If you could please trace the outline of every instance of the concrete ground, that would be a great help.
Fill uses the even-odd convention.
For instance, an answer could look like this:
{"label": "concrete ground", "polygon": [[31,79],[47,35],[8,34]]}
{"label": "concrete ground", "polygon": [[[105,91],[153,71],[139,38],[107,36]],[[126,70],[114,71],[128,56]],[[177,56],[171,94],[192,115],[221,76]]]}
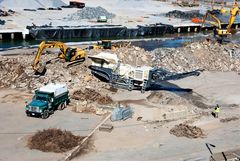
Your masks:
{"label": "concrete ground", "polygon": [[[104,132],[99,132],[95,133],[95,150],[74,160],[89,161],[107,160],[112,161],[132,160],[143,161],[173,161],[171,160],[186,161],[204,161],[209,160],[210,153],[206,147],[206,143],[214,144],[217,147],[210,149],[214,152],[219,152],[240,147],[239,141],[240,129],[240,120],[221,124],[220,119],[227,118],[235,116],[240,117],[239,96],[240,92],[239,91],[240,77],[237,73],[229,72],[225,73],[221,72],[204,72],[200,77],[191,77],[178,81],[171,82],[183,87],[193,88],[194,91],[200,94],[211,103],[219,103],[221,107],[221,112],[218,119],[212,117],[211,115],[207,116],[205,115],[199,118],[193,118],[189,116],[185,119],[178,120],[171,122],[148,122],[136,121],[135,117],[126,121],[114,122],[109,122],[114,126],[114,130],[110,133]],[[206,137],[197,139],[179,138],[169,134],[169,130],[175,125],[188,120],[193,121],[192,125],[195,125],[203,129]],[[123,92],[122,99],[130,99],[129,96],[134,97],[136,101],[137,99],[142,100],[144,96],[140,96],[140,92],[133,95]],[[210,113],[213,109],[205,109],[206,112]]]}
{"label": "concrete ground", "polygon": [[[216,147],[211,149],[214,152],[219,152],[240,147],[239,141],[240,129],[240,120],[225,123],[221,123],[219,119],[240,116],[239,99],[240,76],[236,73],[230,72],[205,72],[198,77],[191,77],[181,80],[171,82],[182,87],[191,88],[200,95],[214,105],[216,102],[220,104],[221,112],[218,119],[214,118],[210,115],[205,115],[198,117],[189,116],[184,119],[167,122],[149,122],[137,121],[135,116],[131,119],[124,121],[115,122],[107,121],[115,127],[111,133],[98,131],[94,134],[94,149],[88,153],[78,157],[72,160],[91,161],[97,161],[101,160],[110,161],[134,160],[141,161],[153,161],[157,160],[170,161],[174,160],[183,161],[201,161],[208,160],[210,153],[206,147],[206,143],[214,144]],[[0,92],[0,129],[1,127],[0,138],[1,142],[0,147],[0,160],[8,161],[17,160],[27,161],[36,160],[62,160],[66,154],[46,153],[35,150],[29,150],[26,146],[28,137],[36,131],[52,127],[70,130],[75,134],[83,136],[88,134],[100,121],[102,117],[88,114],[72,113],[70,107],[62,111],[57,111],[46,120],[30,117],[26,117],[24,110],[25,100],[30,100],[32,95],[21,91],[6,89],[1,89]],[[194,139],[179,137],[169,134],[169,130],[175,125],[185,121],[190,121],[192,125],[195,125],[203,129],[206,136],[204,138]],[[120,100],[136,100],[130,106],[139,105],[138,100],[144,100],[150,93],[141,94],[139,91],[130,92],[119,89],[119,93],[114,98]],[[211,109],[205,109],[204,112],[211,112]]]}
{"label": "concrete ground", "polygon": [[26,146],[28,137],[34,133],[39,130],[51,128],[60,128],[60,129],[72,131],[74,134],[84,136],[88,135],[101,121],[102,117],[90,114],[85,114],[75,113],[71,112],[71,107],[67,108],[63,111],[57,111],[52,115],[48,119],[44,120],[40,118],[28,117],[25,114],[25,99],[30,101],[31,95],[24,93],[26,92],[4,89],[0,89],[0,111],[1,109],[0,118],[0,138],[1,142],[0,147],[0,161],[11,161],[15,160],[22,161],[29,161],[36,160],[34,161],[51,160],[61,160],[67,154],[63,153],[46,153],[36,150],[29,150]]}
{"label": "concrete ground", "polygon": [[[173,5],[169,2],[163,2],[151,0],[129,0],[125,1],[119,0],[111,0],[113,1],[103,0],[100,1],[96,0],[89,0],[85,2],[87,7],[95,7],[100,6],[117,15],[111,20],[109,20],[108,24],[121,25],[129,27],[135,27],[138,25],[142,25],[160,23],[175,25],[185,25],[190,23],[192,24],[190,20],[185,20],[169,18],[163,15],[172,10],[177,10],[186,11],[200,9],[199,7],[181,7]],[[92,25],[97,25],[96,20],[90,20],[84,19],[77,21],[63,19],[78,11],[80,9],[64,8],[62,11],[55,11],[47,10],[41,11],[37,10],[36,12],[17,10],[17,13],[12,16],[2,17],[3,20],[6,20],[6,25],[0,27],[0,29],[25,29],[26,25],[32,25],[32,23],[38,26],[44,25],[48,25],[52,22],[52,26],[69,26]],[[154,14],[162,14],[159,16],[154,16]]]}

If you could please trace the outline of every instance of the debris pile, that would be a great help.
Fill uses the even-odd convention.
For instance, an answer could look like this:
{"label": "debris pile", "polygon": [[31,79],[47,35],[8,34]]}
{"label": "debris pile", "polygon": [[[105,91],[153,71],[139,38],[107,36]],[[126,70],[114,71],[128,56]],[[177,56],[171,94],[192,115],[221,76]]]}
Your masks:
{"label": "debris pile", "polygon": [[228,118],[220,119],[220,122],[225,123],[232,121],[235,121],[240,119],[239,117],[232,117]]}
{"label": "debris pile", "polygon": [[186,137],[191,139],[198,138],[203,138],[205,135],[202,130],[201,128],[195,126],[191,126],[186,124],[181,124],[177,125],[174,125],[176,126],[172,128],[169,133],[178,137]]}
{"label": "debris pile", "polygon": [[202,42],[195,42],[181,48],[161,48],[157,49],[152,52],[152,57],[153,65],[159,67],[163,67],[171,71],[180,72],[188,71],[198,69],[204,69],[208,71],[240,71],[240,58],[239,60],[240,52],[240,44],[229,43],[225,45],[222,45],[216,42],[210,40],[206,40]]}
{"label": "debris pile", "polygon": [[0,88],[7,87],[9,87],[14,84],[17,84],[16,88],[17,87],[21,88],[22,87],[26,85],[22,83],[24,82],[29,78],[27,74],[25,72],[25,67],[20,63],[19,63],[18,59],[10,59],[6,58],[8,59],[1,59],[0,62],[0,82]]}
{"label": "debris pile", "polygon": [[84,137],[76,136],[71,133],[72,132],[67,131],[63,131],[59,129],[44,129],[43,131],[39,131],[35,134],[29,138],[27,146],[31,149],[36,149],[45,152],[52,152],[59,153],[68,151],[77,146]]}
{"label": "debris pile", "polygon": [[196,17],[198,18],[202,18],[204,15],[199,12],[199,10],[188,11],[184,12],[178,10],[174,10],[172,11],[171,11],[167,13],[166,14],[167,17],[175,18],[186,19],[191,19]]}
{"label": "debris pile", "polygon": [[101,105],[105,105],[113,103],[112,99],[108,96],[102,95],[93,89],[85,88],[87,89],[82,90],[78,90],[74,91],[72,98],[76,100],[85,101],[87,101],[88,104],[95,102],[96,102]]}
{"label": "debris pile", "polygon": [[109,12],[105,9],[99,6],[97,7],[86,7],[81,10],[80,10],[75,13],[71,15],[68,15],[70,16],[65,18],[65,19],[72,20],[90,19],[95,19],[101,16],[105,16],[109,19],[114,18],[115,16],[115,14]]}

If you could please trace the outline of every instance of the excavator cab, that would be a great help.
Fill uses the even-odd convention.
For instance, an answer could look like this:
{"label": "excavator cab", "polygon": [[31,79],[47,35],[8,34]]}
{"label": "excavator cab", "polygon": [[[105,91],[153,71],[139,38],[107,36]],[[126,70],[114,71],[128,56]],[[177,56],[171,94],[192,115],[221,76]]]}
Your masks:
{"label": "excavator cab", "polygon": [[112,44],[110,40],[102,40],[102,43],[101,41],[103,49],[111,49],[112,48]]}

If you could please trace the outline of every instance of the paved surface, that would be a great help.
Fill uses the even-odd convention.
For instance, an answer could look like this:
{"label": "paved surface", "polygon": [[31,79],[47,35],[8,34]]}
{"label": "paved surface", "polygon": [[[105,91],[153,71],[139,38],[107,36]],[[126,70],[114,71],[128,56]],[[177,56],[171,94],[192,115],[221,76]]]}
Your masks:
{"label": "paved surface", "polygon": [[[24,105],[25,107],[24,101],[18,100],[16,99],[22,99],[16,96],[24,94],[14,91],[4,90],[0,90],[0,108],[1,112],[0,117],[0,138],[1,142],[0,147],[0,160],[5,161],[11,161],[16,160],[21,161],[29,161],[36,160],[34,161],[51,160],[58,160],[64,157],[66,154],[48,153],[44,153],[40,151],[34,150],[30,150],[26,147],[27,139],[30,135],[39,130],[51,128],[60,128],[64,130],[68,130],[72,131],[76,135],[86,136],[100,122],[101,118],[95,115],[75,113],[71,112],[70,107],[62,111],[57,111],[47,119],[43,120],[39,118],[29,117],[25,116]],[[10,102],[11,99],[14,100],[14,104]],[[7,96],[4,100],[1,97]]]}

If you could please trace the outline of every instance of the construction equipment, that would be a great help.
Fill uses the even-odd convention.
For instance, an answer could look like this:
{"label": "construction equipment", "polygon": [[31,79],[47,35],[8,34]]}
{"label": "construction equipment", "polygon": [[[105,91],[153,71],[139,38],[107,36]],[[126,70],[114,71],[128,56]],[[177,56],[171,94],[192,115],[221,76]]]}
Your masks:
{"label": "construction equipment", "polygon": [[97,22],[101,22],[106,23],[108,20],[106,16],[99,16],[97,20]]}
{"label": "construction equipment", "polygon": [[47,85],[42,87],[38,90],[35,91],[35,94],[31,102],[26,105],[25,111],[28,117],[29,116],[40,116],[44,119],[48,118],[51,113],[55,113],[54,112],[56,109],[61,110],[63,110],[70,101],[69,96],[69,92],[66,85],[62,84],[49,84]]}
{"label": "construction equipment", "polygon": [[222,14],[227,13],[227,10],[224,9],[225,3],[225,2],[226,1],[222,0],[221,4],[221,8],[219,9],[220,8],[216,8],[214,7],[215,3],[215,0],[212,0],[211,2],[211,6],[212,10],[211,11],[215,14]]}
{"label": "construction equipment", "polygon": [[133,67],[127,64],[122,64],[120,60],[118,59],[116,55],[108,53],[101,53],[97,55],[89,57],[93,62],[91,66],[89,66],[93,75],[94,75],[101,80],[106,82],[110,84],[111,86],[116,87],[126,88],[130,91],[134,89],[140,89],[142,93],[143,92],[157,84],[161,86],[161,82],[180,79],[190,76],[196,76],[200,75],[201,70],[197,70],[189,72],[183,73],[174,73],[161,68],[154,68],[146,66],[140,67]]}
{"label": "construction equipment", "polygon": [[102,41],[98,41],[97,44],[97,45],[90,46],[91,49],[97,49],[95,50],[104,49],[108,49],[115,50],[115,47],[113,46],[111,41],[109,40],[100,40]]}
{"label": "construction equipment", "polygon": [[34,71],[35,71],[35,74],[41,75],[45,73],[46,71],[46,64],[50,62],[49,61],[45,63],[43,64],[45,65],[39,65],[39,60],[42,53],[44,49],[49,48],[59,48],[60,50],[59,55],[58,53],[58,58],[63,59],[67,62],[72,62],[67,65],[68,67],[74,63],[76,63],[84,61],[85,59],[86,54],[84,50],[76,47],[70,47],[66,46],[63,42],[53,41],[42,41],[39,46],[38,49],[34,62],[32,66]]}
{"label": "construction equipment", "polygon": [[226,28],[224,30],[222,27],[222,23],[219,18],[216,17],[215,13],[211,11],[207,11],[207,12],[203,19],[202,26],[203,28],[206,21],[206,19],[209,15],[214,21],[208,21],[209,23],[215,27],[214,30],[214,36],[217,36],[221,38],[222,39],[227,36],[233,34],[235,31],[231,29],[232,25],[234,22],[236,18],[236,17],[240,12],[239,13],[239,8],[237,4],[235,2],[235,6],[234,4],[230,11],[230,16],[228,20],[228,24]]}

